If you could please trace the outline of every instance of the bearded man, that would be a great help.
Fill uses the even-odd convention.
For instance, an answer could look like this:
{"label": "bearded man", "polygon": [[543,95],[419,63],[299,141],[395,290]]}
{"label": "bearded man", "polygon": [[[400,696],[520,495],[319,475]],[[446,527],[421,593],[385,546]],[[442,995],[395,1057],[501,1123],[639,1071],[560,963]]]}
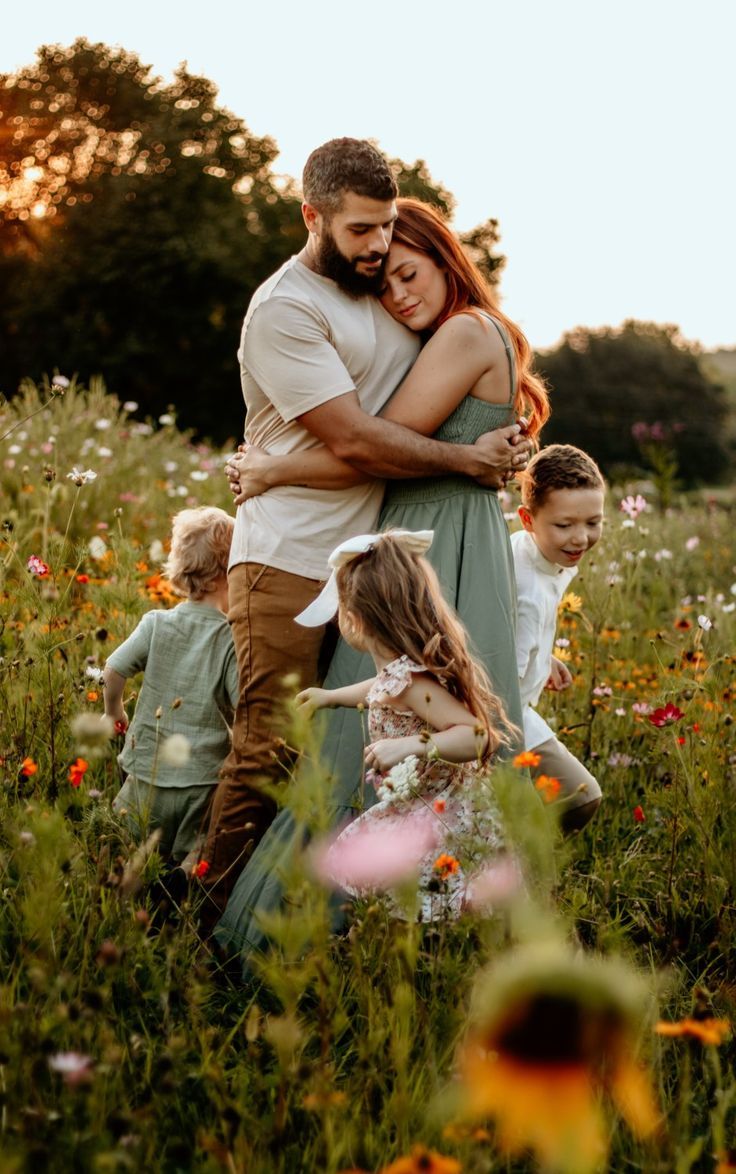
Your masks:
{"label": "bearded man", "polygon": [[[309,235],[306,245],[255,292],[245,317],[239,353],[243,394],[247,410],[246,441],[274,453],[289,453],[324,445],[343,460],[376,477],[464,474],[489,485],[498,485],[498,449],[491,444],[453,445],[433,440],[377,416],[415,361],[421,343],[416,335],[392,319],[378,300],[396,212],[397,185],[385,158],[368,142],[343,137],[324,144],[310,155],[303,174],[303,216]],[[234,721],[232,751],[224,765],[214,799],[204,859],[210,864],[203,883],[209,898],[202,913],[204,929],[216,921],[247,858],[274,818],[277,805],[261,786],[279,774],[273,718],[285,693],[284,677],[291,677],[291,688],[316,683],[324,628],[303,627],[293,621],[322,590],[329,553],[344,539],[374,529],[384,490],[381,480],[333,490],[284,486],[245,501],[238,509],[229,565],[229,615],[240,673],[240,698]]]}

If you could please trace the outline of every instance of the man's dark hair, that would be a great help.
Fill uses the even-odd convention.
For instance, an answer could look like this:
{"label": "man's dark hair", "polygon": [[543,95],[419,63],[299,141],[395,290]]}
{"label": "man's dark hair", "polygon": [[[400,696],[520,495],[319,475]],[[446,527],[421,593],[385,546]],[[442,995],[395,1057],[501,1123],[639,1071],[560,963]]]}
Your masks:
{"label": "man's dark hair", "polygon": [[381,201],[391,201],[397,197],[398,189],[395,179],[384,156],[370,142],[346,137],[331,140],[314,150],[307,160],[303,174],[303,191],[305,201],[328,217],[340,210],[346,191],[354,192],[359,195]]}

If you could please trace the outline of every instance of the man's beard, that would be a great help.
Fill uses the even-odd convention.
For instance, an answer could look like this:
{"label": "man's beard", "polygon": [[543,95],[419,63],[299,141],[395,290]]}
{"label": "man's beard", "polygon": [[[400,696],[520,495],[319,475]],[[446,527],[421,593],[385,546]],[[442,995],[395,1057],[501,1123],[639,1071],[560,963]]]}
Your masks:
{"label": "man's beard", "polygon": [[319,274],[332,280],[346,293],[354,297],[380,294],[384,281],[384,263],[372,274],[360,274],[355,267],[360,262],[380,260],[384,262],[386,258],[377,253],[362,255],[350,260],[343,255],[329,229],[325,227],[322,236],[316,261],[316,270]]}

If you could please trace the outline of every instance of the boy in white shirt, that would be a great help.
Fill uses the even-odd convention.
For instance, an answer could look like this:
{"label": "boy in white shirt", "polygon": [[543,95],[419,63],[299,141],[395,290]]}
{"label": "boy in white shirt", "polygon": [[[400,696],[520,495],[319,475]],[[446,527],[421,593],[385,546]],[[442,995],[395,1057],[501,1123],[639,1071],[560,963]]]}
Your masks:
{"label": "boy in white shirt", "polygon": [[523,529],[511,536],[518,596],[517,657],[522,705],[525,749],[534,753],[539,761],[530,768],[533,778],[543,775],[560,781],[559,801],[562,807],[561,826],[565,832],[583,828],[595,814],[601,802],[601,789],[595,778],[565,747],[534,708],[544,687],[559,691],[570,686],[573,677],[565,664],[553,655],[558,606],[572,579],[577,575],[579,562],[600,538],[603,524],[605,484],[596,463],[585,453],[571,445],[550,445],[536,453],[522,477],[522,503],[518,511]]}

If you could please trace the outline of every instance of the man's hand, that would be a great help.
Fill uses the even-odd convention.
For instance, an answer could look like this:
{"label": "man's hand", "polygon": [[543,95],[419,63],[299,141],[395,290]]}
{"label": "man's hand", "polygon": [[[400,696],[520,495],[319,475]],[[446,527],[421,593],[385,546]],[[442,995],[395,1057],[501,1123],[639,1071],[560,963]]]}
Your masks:
{"label": "man's hand", "polygon": [[224,467],[224,472],[228,479],[230,489],[234,497],[240,493],[240,472],[237,463],[239,455],[247,451],[247,445],[244,441],[238,447],[235,453],[228,457]]}
{"label": "man's hand", "polygon": [[272,458],[268,452],[254,445],[242,444],[236,453],[228,458],[225,468],[236,507],[252,497],[261,495],[270,488],[266,475]]}
{"label": "man's hand", "polygon": [[550,675],[545,688],[554,691],[561,691],[567,688],[571,685],[573,680],[572,675],[566,664],[557,658],[553,656],[551,658]]}
{"label": "man's hand", "polygon": [[501,489],[518,473],[525,469],[533,451],[533,443],[526,433],[527,421],[521,417],[518,423],[482,435],[472,446],[481,462],[481,468],[475,475],[475,479],[482,485],[488,488]]}

